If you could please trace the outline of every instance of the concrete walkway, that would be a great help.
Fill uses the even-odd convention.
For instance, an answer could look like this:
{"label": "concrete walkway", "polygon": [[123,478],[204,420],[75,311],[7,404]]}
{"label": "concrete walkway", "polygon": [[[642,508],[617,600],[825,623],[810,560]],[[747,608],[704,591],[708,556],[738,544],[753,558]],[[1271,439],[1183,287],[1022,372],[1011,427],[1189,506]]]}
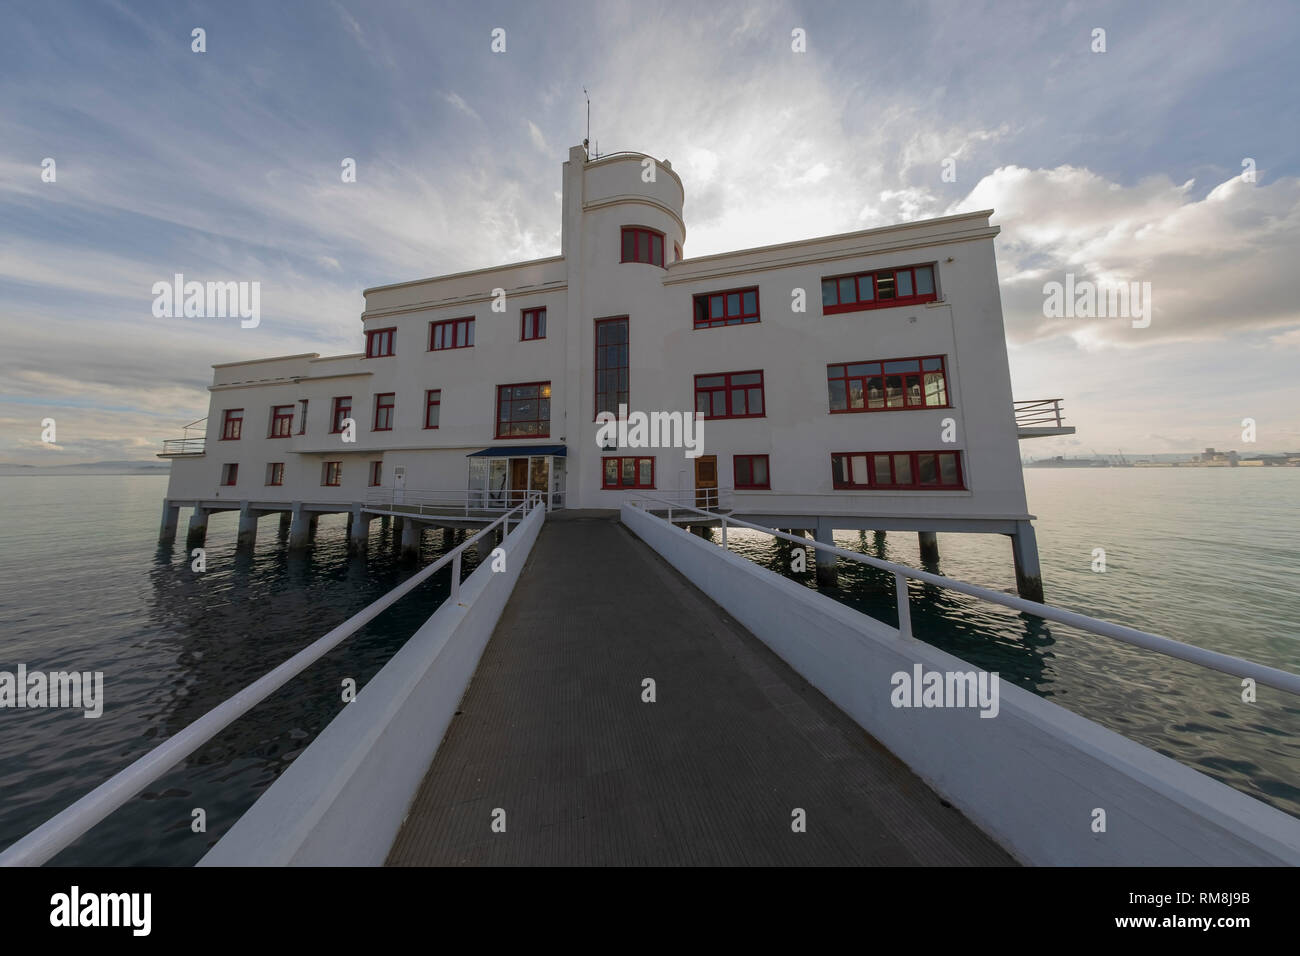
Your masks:
{"label": "concrete walkway", "polygon": [[[593,518],[546,523],[463,701],[388,857],[388,865],[932,865],[1011,864],[1013,860],[758,641],[614,520]],[[657,702],[642,702],[642,679],[656,680]],[[791,831],[795,807],[806,811],[806,832]],[[492,832],[493,813],[505,810],[505,833]]]}

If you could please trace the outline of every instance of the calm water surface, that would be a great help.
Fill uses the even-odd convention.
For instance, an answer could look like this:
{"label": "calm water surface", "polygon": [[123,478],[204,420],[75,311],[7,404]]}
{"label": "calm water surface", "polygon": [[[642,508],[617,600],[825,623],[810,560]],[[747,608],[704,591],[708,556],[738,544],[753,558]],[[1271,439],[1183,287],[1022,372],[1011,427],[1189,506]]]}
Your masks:
{"label": "calm water surface", "polygon": [[[1300,522],[1297,517],[1300,469],[1123,469],[1026,469],[1025,478],[1037,532],[1047,603],[1291,671],[1300,673]],[[1290,813],[1300,816],[1300,698],[1259,687],[1257,704],[1242,702],[1240,680],[914,581],[910,586],[915,636],[1037,694]],[[837,533],[837,545],[1013,594],[1016,589],[1009,537],[940,533],[938,566],[921,564],[916,533]],[[897,622],[892,575],[841,559],[833,597],[896,626]],[[790,553],[758,533],[737,533],[732,547],[759,562],[816,588],[814,571],[790,573]],[[1106,573],[1092,571],[1095,548],[1105,549]]]}
{"label": "calm water surface", "polygon": [[[97,670],[105,672],[105,716],[90,721],[74,710],[0,710],[0,846],[7,845],[411,574],[374,523],[368,559],[347,558],[342,517],[321,517],[313,549],[287,557],[274,517],[262,520],[254,554],[235,556],[235,516],[213,516],[207,542],[207,572],[194,574],[182,547],[160,552],[155,538],[165,477],[0,477],[0,669]],[[1295,518],[1300,469],[1027,470],[1048,602],[1293,671],[1299,670],[1300,525]],[[1300,706],[1286,695],[1262,687],[1256,705],[1241,703],[1239,681],[957,595],[912,583],[916,636],[1293,814],[1300,815]],[[448,580],[442,573],[293,681],[56,858],[56,863],[186,865],[197,861],[342,707],[341,681],[352,676],[361,687],[443,600]],[[939,573],[1006,591],[1015,588],[1008,538],[940,534]],[[894,624],[892,577],[842,560],[836,598]],[[837,535],[839,545],[920,567],[915,534]],[[789,551],[760,536],[735,535],[732,546],[753,559],[814,586],[813,573],[789,574]],[[439,534],[427,534],[425,560],[443,553]],[[1092,572],[1093,548],[1106,549],[1107,573]],[[207,812],[207,833],[191,831],[193,809]]]}
{"label": "calm water surface", "polygon": [[[152,476],[0,477],[0,669],[104,671],[106,705],[101,719],[85,719],[80,710],[0,710],[0,846],[6,846],[396,585],[414,570],[398,559],[391,537],[373,521],[368,559],[347,557],[344,516],[321,517],[312,549],[288,557],[274,516],[262,519],[254,553],[235,555],[235,515],[218,514],[209,521],[206,573],[194,574],[184,548],[184,511],[176,549],[159,551],[156,534],[167,479]],[[54,863],[96,865],[184,865],[196,862],[342,708],[342,680],[351,676],[361,688],[442,601],[449,587],[448,571],[400,601],[59,855]],[[439,533],[425,533],[425,560],[443,554]],[[207,833],[192,832],[193,809],[206,812]],[[474,566],[472,552],[466,555],[465,574]]]}

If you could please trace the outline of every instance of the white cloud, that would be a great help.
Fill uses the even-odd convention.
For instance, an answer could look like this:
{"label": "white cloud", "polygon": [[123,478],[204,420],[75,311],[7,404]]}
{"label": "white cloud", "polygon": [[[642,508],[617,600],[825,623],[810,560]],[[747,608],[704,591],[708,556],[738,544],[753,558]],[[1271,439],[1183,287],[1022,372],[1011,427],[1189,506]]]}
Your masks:
{"label": "white cloud", "polygon": [[[1300,313],[1292,281],[1296,250],[1300,245],[1300,179],[1280,179],[1266,185],[1246,183],[1238,176],[1219,184],[1201,200],[1193,198],[1193,182],[1176,183],[1165,176],[1153,176],[1126,187],[1080,167],[1033,170],[1007,165],[985,177],[950,212],[991,208],[1002,231],[998,241],[999,270],[1009,331],[1017,339],[1067,336],[1090,349],[1111,346],[1141,347],[1156,341],[1216,339],[1299,323]],[[1063,281],[1066,273],[1098,282],[1151,282],[1154,316],[1149,328],[1137,329],[1117,319],[1050,319],[1042,316],[1044,282]]]}

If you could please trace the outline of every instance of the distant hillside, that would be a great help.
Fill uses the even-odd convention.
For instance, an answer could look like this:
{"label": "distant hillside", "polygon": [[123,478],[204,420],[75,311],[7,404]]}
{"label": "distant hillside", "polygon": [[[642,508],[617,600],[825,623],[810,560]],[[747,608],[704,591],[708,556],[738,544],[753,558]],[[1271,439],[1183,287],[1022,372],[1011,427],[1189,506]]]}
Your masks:
{"label": "distant hillside", "polygon": [[166,475],[170,466],[168,462],[155,461],[102,461],[85,463],[54,465],[27,465],[11,463],[0,463],[0,477],[29,476],[100,475]]}

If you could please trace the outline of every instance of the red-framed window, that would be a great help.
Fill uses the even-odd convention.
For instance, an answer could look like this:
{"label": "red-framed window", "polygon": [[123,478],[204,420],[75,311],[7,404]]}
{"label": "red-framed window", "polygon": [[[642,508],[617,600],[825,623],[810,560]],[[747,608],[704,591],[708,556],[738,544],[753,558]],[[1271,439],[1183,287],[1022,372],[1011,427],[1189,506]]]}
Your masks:
{"label": "red-framed window", "polygon": [[733,484],[735,489],[770,489],[769,462],[769,455],[737,455],[733,457]]}
{"label": "red-framed window", "polygon": [[429,350],[440,350],[471,347],[474,345],[474,316],[455,319],[431,322]]}
{"label": "red-framed window", "polygon": [[654,479],[655,458],[647,456],[602,457],[602,489],[655,489]]}
{"label": "red-framed window", "polygon": [[759,299],[757,287],[701,294],[694,296],[694,327],[698,329],[730,325],[749,324],[759,322]]}
{"label": "red-framed window", "polygon": [[366,357],[370,358],[391,356],[395,354],[395,327],[386,329],[368,330],[366,334],[367,342]]}
{"label": "red-framed window", "polygon": [[937,299],[934,270],[933,265],[920,265],[822,279],[822,302],[824,315],[929,302]]}
{"label": "red-framed window", "polygon": [[278,486],[283,485],[285,464],[281,462],[268,463],[267,470],[266,485],[271,486]]}
{"label": "red-framed window", "polygon": [[221,484],[224,486],[233,486],[237,484],[238,468],[238,463],[227,463],[223,465]]}
{"label": "red-framed window", "polygon": [[763,417],[765,412],[763,372],[759,369],[745,372],[722,373],[695,375],[696,410],[704,415],[705,419]]}
{"label": "red-framed window", "polygon": [[221,440],[239,440],[242,432],[243,408],[237,409],[227,409],[223,412]]}
{"label": "red-framed window", "polygon": [[628,316],[595,320],[595,413],[606,412],[617,414],[619,405],[629,403],[629,328]]}
{"label": "red-framed window", "polygon": [[910,409],[950,407],[946,379],[945,361],[943,356],[893,359],[827,366],[829,408],[831,413],[885,411]]}
{"label": "red-framed window", "polygon": [[275,438],[292,437],[292,431],[294,408],[292,404],[282,406],[273,406],[271,416],[270,429],[268,437]]}
{"label": "red-framed window", "polygon": [[323,462],[322,473],[322,486],[336,487],[341,485],[341,479],[342,461],[327,461]]}
{"label": "red-framed window", "polygon": [[370,461],[369,485],[372,487],[379,487],[382,483],[382,460]]}
{"label": "red-framed window", "polygon": [[341,433],[344,429],[344,420],[351,417],[352,401],[351,395],[333,398],[333,407],[331,423],[331,433]]}
{"label": "red-framed window", "polygon": [[621,232],[621,263],[633,262],[646,263],[662,267],[664,266],[664,233],[643,227],[624,226]]}
{"label": "red-framed window", "polygon": [[424,429],[437,429],[440,424],[441,389],[426,390],[426,410],[424,424]]}
{"label": "red-framed window", "polygon": [[301,412],[299,430],[299,434],[305,434],[307,421],[308,401],[307,399],[300,400],[301,408]]}
{"label": "red-framed window", "polygon": [[522,309],[521,318],[521,340],[534,340],[546,338],[546,308]]}
{"label": "red-framed window", "polygon": [[373,431],[387,431],[393,428],[395,400],[395,393],[378,393],[375,397],[374,422]]}
{"label": "red-framed window", "polygon": [[934,490],[964,489],[961,453],[957,451],[913,451],[909,452],[868,452],[836,453],[831,455],[833,486],[838,489]]}
{"label": "red-framed window", "polygon": [[498,385],[497,393],[496,437],[550,437],[550,411],[551,385],[550,381],[504,385]]}

